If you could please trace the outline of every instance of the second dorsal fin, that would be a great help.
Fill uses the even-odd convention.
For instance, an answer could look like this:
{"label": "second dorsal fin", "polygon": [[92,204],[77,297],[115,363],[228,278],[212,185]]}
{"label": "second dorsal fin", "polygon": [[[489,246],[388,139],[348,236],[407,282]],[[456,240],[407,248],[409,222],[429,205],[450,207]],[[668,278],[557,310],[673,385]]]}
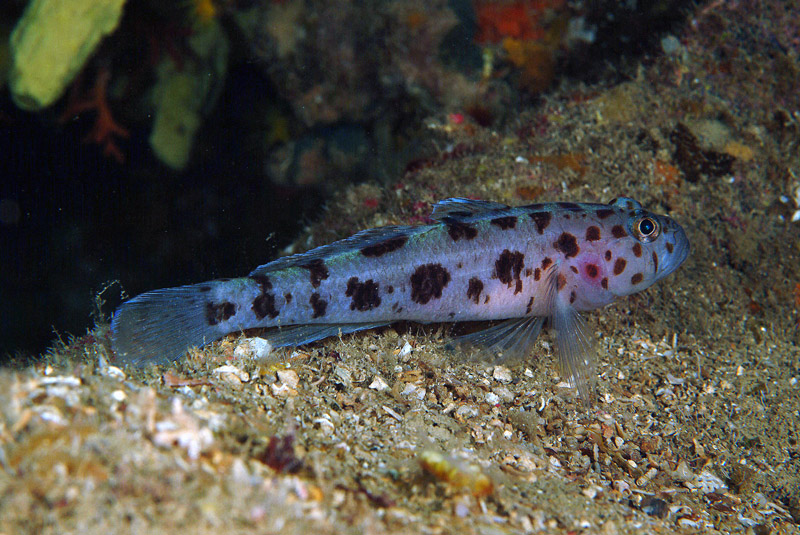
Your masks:
{"label": "second dorsal fin", "polygon": [[440,221],[458,219],[470,217],[488,212],[507,210],[511,207],[504,204],[490,201],[476,200],[462,198],[450,198],[439,201],[434,205],[430,218],[436,221]]}
{"label": "second dorsal fin", "polygon": [[419,232],[420,226],[385,226],[376,228],[364,230],[348,238],[318,247],[306,253],[300,253],[280,258],[258,267],[250,273],[250,276],[263,275],[280,270],[295,267],[304,267],[345,252],[360,250],[366,255],[400,249],[415,232]]}

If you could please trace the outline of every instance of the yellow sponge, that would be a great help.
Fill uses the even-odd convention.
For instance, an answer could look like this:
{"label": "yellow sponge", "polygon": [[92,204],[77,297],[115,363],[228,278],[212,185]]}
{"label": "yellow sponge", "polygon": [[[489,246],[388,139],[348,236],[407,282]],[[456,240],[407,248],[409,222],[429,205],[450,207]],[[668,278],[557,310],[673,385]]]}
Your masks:
{"label": "yellow sponge", "polygon": [[104,36],[115,30],[121,17],[125,0],[31,0],[12,33],[10,41],[13,64],[9,81],[12,96],[18,107],[28,110],[39,110],[54,103],[81,69]]}

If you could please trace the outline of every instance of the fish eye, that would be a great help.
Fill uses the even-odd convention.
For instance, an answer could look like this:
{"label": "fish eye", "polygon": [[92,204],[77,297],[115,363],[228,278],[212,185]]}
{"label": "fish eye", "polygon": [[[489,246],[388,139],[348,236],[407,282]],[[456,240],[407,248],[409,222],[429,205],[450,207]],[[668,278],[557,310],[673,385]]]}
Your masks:
{"label": "fish eye", "polygon": [[660,233],[660,227],[657,221],[650,217],[643,217],[634,223],[634,233],[637,239],[645,243],[653,241]]}

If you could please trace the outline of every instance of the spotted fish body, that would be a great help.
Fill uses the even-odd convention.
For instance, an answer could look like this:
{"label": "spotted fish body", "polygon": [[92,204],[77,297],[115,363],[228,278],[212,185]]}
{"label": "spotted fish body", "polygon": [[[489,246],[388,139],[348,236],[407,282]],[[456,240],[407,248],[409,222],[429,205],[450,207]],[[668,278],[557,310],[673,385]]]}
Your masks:
{"label": "spotted fish body", "polygon": [[630,198],[618,198],[608,204],[552,203],[513,207],[491,202],[454,198],[436,203],[431,217],[436,223],[422,226],[393,226],[366,230],[347,239],[304,253],[282,258],[257,268],[249,276],[147,292],[121,305],[112,322],[112,346],[121,360],[138,364],[178,359],[190,346],[200,346],[235,331],[257,327],[276,328],[266,336],[277,346],[298,345],[330,336],[406,320],[428,322],[483,320],[508,320],[496,326],[463,338],[467,342],[485,346],[500,354],[527,353],[547,317],[558,333],[557,344],[564,374],[586,395],[591,360],[590,341],[578,312],[605,306],[619,297],[641,291],[676,269],[688,256],[689,244],[683,229],[669,217],[651,214]]}

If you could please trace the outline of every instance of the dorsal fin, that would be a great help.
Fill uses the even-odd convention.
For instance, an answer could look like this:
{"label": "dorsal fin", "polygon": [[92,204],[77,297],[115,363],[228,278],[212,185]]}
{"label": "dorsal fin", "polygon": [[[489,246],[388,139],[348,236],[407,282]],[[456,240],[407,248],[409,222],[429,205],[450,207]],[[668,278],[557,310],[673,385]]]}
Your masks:
{"label": "dorsal fin", "polygon": [[[289,268],[305,266],[315,261],[324,260],[338,254],[359,250],[388,243],[392,240],[397,240],[394,245],[401,244],[395,248],[401,247],[405,239],[417,232],[421,232],[424,226],[385,226],[376,228],[364,230],[348,238],[316,248],[308,252],[284,257],[258,267],[250,273],[250,276],[261,275]],[[444,222],[466,218],[491,212],[498,212],[512,209],[508,206],[500,203],[462,198],[448,198],[435,203],[430,218],[438,222]]]}
{"label": "dorsal fin", "polygon": [[430,218],[435,221],[456,220],[482,214],[488,212],[507,210],[511,208],[507,205],[490,201],[476,200],[461,198],[449,198],[439,201],[434,205]]}
{"label": "dorsal fin", "polygon": [[376,228],[364,230],[348,238],[326,245],[318,247],[310,251],[280,258],[258,267],[250,273],[250,276],[261,275],[289,268],[306,266],[313,262],[327,259],[338,254],[384,245],[391,250],[398,249],[402,247],[410,236],[424,227],[418,226],[385,226]]}

